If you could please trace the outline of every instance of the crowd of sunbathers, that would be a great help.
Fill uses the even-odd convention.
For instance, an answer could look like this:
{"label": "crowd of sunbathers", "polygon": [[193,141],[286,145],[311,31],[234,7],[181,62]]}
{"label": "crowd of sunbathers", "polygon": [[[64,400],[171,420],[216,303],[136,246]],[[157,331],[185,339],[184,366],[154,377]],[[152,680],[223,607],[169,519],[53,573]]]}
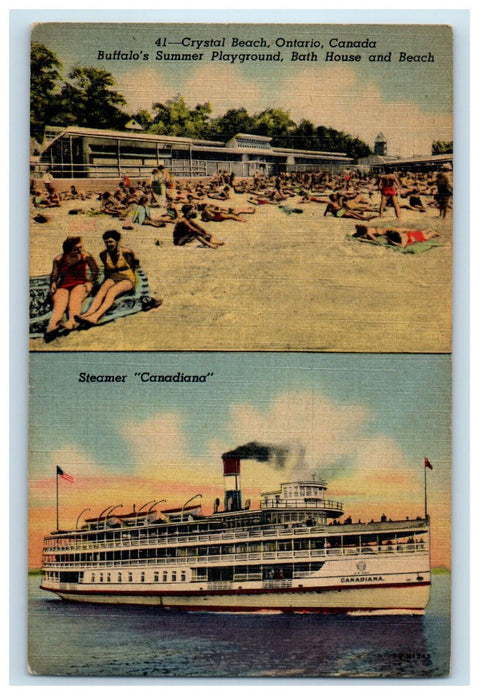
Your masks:
{"label": "crowd of sunbathers", "polygon": [[[452,167],[446,163],[439,172],[372,175],[359,172],[332,173],[323,171],[305,171],[266,176],[259,171],[251,178],[237,178],[232,172],[220,171],[209,179],[187,180],[180,186],[163,166],[153,169],[149,182],[138,180],[134,186],[125,174],[114,191],[83,192],[73,185],[67,190],[59,193],[49,172],[44,178],[44,193],[32,181],[31,192],[33,208],[60,207],[62,202],[99,202],[89,209],[71,209],[68,213],[102,213],[121,220],[124,229],[133,229],[128,223],[155,227],[173,226],[173,245],[182,246],[195,241],[208,248],[217,248],[225,243],[204,229],[198,222],[247,221],[259,206],[269,204],[285,209],[282,203],[291,198],[299,198],[293,203],[314,203],[326,205],[323,214],[366,222],[374,218],[381,218],[389,207],[393,208],[397,219],[401,219],[401,208],[425,213],[428,207],[439,208],[439,217],[444,218],[452,206]],[[63,244],[63,253],[55,258],[51,278],[52,315],[44,338],[48,342],[61,332],[96,325],[118,297],[133,289],[138,261],[132,251],[119,245],[121,234],[114,229],[103,234],[106,249],[99,255],[104,267],[104,280],[97,289],[98,267],[91,255],[83,251],[81,237],[68,237]],[[389,244],[403,247],[428,240],[439,235],[434,229],[380,228],[357,225],[353,237],[375,242],[380,238]],[[233,195],[246,195],[247,205],[233,207],[229,201]],[[87,297],[94,295],[87,312],[82,313],[82,307]],[[380,202],[373,205],[372,196],[379,191]],[[162,303],[152,299],[152,306]]]}
{"label": "crowd of sunbathers", "polygon": [[[114,191],[83,192],[73,185],[65,192],[58,192],[50,175],[44,179],[45,190],[43,194],[32,182],[32,201],[35,208],[59,207],[62,201],[78,200],[82,202],[97,200],[98,204],[89,208],[88,213],[101,213],[116,217],[123,222],[123,228],[129,228],[131,224],[143,225],[158,228],[177,224],[184,214],[185,205],[189,206],[190,220],[196,215],[204,222],[247,221],[244,217],[255,213],[255,208],[264,205],[280,206],[291,198],[297,198],[294,204],[326,204],[323,213],[334,217],[367,221],[376,217],[382,218],[388,208],[392,208],[399,221],[402,209],[424,213],[431,207],[439,210],[439,216],[444,218],[452,207],[452,167],[446,163],[439,172],[369,174],[358,171],[335,173],[324,171],[303,171],[266,176],[257,171],[252,178],[237,178],[233,172],[219,171],[209,178],[187,179],[181,184],[175,180],[163,165],[153,169],[149,181],[138,179],[134,185],[125,174]],[[246,195],[247,206],[233,207],[229,201],[235,195]],[[379,192],[381,201],[373,204],[372,197]],[[85,213],[84,209],[73,208],[69,213]],[[182,239],[177,235],[173,235],[174,241]]]}

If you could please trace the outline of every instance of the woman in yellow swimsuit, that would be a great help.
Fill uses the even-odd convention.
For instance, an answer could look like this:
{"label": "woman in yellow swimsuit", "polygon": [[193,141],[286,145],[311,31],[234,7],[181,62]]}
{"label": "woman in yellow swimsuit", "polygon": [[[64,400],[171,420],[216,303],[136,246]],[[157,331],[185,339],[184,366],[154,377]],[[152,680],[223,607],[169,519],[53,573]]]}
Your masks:
{"label": "woman in yellow swimsuit", "polygon": [[104,266],[104,280],[90,307],[86,313],[77,317],[84,328],[98,324],[99,320],[112,305],[117,297],[130,291],[136,286],[136,272],[139,262],[132,250],[119,245],[121,234],[114,229],[104,232],[103,239],[107,248],[99,254]]}

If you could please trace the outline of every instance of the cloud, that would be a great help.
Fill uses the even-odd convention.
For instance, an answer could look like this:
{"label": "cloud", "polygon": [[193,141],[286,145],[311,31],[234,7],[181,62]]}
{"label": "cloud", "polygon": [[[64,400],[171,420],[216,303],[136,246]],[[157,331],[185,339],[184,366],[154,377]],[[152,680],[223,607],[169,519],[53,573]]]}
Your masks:
{"label": "cloud", "polygon": [[449,111],[436,114],[423,111],[415,104],[405,101],[387,101],[379,86],[373,82],[362,82],[358,80],[353,68],[346,66],[325,67],[320,73],[316,68],[306,69],[291,79],[285,80],[278,88],[277,104],[291,111],[291,117],[297,122],[303,119],[308,119],[317,125],[324,125],[357,136],[373,147],[375,137],[380,131],[384,133],[388,142],[388,154],[406,156],[414,154],[430,154],[432,142],[437,139],[446,140],[452,139],[452,115]]}
{"label": "cloud", "polygon": [[105,468],[96,461],[89,453],[73,444],[67,444],[62,447],[57,449],[49,454],[46,460],[41,464],[35,464],[35,477],[47,478],[55,476],[57,465],[61,467],[64,471],[75,478],[75,480],[85,478],[102,473],[106,473]]}
{"label": "cloud", "polygon": [[388,503],[409,512],[404,503],[420,503],[422,496],[422,465],[411,464],[401,447],[394,438],[371,429],[372,411],[363,405],[338,403],[317,392],[292,391],[281,394],[271,405],[260,408],[245,403],[231,408],[227,429],[232,441],[228,446],[216,439],[210,445],[210,451],[217,454],[253,440],[267,444],[286,446],[289,450],[285,465],[281,468],[274,460],[267,463],[243,460],[242,481],[244,495],[256,501],[260,492],[278,488],[281,482],[299,479],[310,479],[313,473],[329,482],[331,497],[347,501],[347,507],[353,506],[361,514],[380,509]]}
{"label": "cloud", "polygon": [[145,109],[151,112],[152,104],[158,102],[163,102],[174,97],[178,92],[176,81],[170,79],[159,71],[146,66],[140,67],[134,71],[117,76],[116,82],[118,91],[123,95],[127,102],[127,108],[133,112],[141,109]]}
{"label": "cloud", "polygon": [[182,417],[175,413],[158,413],[143,421],[126,423],[122,431],[123,437],[128,440],[131,446],[135,461],[136,471],[140,473],[149,472],[157,466],[168,464],[180,466],[190,459],[186,451],[187,438],[184,428]]}
{"label": "cloud", "polygon": [[415,154],[430,155],[433,140],[452,140],[452,115],[449,110],[437,113],[425,111],[412,102],[387,100],[379,85],[373,81],[359,80],[354,69],[346,65],[339,65],[307,68],[291,77],[278,80],[274,98],[265,99],[266,94],[271,95],[271,86],[263,86],[260,80],[246,78],[242,66],[229,64],[199,65],[182,86],[176,75],[161,72],[146,66],[117,77],[118,89],[125,97],[131,110],[143,108],[150,110],[153,102],[171,100],[180,92],[189,106],[210,101],[213,108],[212,117],[224,114],[230,108],[245,107],[251,114],[272,107],[277,107],[290,111],[292,119],[298,123],[303,119],[347,133],[364,141],[372,147],[379,132],[384,133],[388,143],[388,154],[406,157]]}
{"label": "cloud", "polygon": [[244,107],[251,113],[263,109],[261,85],[256,81],[245,78],[240,67],[236,65],[223,64],[214,66],[208,65],[198,67],[181,91],[188,105],[195,105],[199,103],[211,102],[213,109],[213,116],[222,115],[229,109],[234,108]]}
{"label": "cloud", "polygon": [[[342,405],[335,403],[328,398],[315,392],[307,393],[299,391],[282,393],[270,407],[260,410],[247,403],[233,407],[229,423],[229,432],[238,444],[252,440],[279,445],[287,445],[290,449],[290,457],[286,461],[285,472],[309,474],[311,470],[345,462],[356,450],[355,446],[360,438],[371,415],[368,409],[360,405]],[[236,445],[228,445],[229,450]]]}

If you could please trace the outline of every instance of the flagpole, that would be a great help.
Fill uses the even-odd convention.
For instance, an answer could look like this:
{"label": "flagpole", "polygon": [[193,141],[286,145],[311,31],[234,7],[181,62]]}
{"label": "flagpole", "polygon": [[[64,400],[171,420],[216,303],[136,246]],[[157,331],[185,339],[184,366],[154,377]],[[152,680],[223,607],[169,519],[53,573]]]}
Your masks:
{"label": "flagpole", "polygon": [[427,507],[427,467],[425,463],[424,466],[424,492],[425,512],[425,520],[427,521],[428,516]]}
{"label": "flagpole", "polygon": [[58,469],[57,467],[56,474],[56,526],[57,532],[59,529],[59,506],[58,485]]}

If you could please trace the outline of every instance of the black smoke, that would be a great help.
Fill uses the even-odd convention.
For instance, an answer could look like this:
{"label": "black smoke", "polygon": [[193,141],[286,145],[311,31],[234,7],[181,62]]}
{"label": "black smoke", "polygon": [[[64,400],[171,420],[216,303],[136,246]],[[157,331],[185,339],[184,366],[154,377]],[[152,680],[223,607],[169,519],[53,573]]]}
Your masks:
{"label": "black smoke", "polygon": [[260,462],[270,462],[280,469],[285,468],[287,459],[290,454],[290,450],[288,447],[269,444],[264,444],[254,441],[237,447],[230,451],[223,453],[222,459],[233,458],[254,460]]}

